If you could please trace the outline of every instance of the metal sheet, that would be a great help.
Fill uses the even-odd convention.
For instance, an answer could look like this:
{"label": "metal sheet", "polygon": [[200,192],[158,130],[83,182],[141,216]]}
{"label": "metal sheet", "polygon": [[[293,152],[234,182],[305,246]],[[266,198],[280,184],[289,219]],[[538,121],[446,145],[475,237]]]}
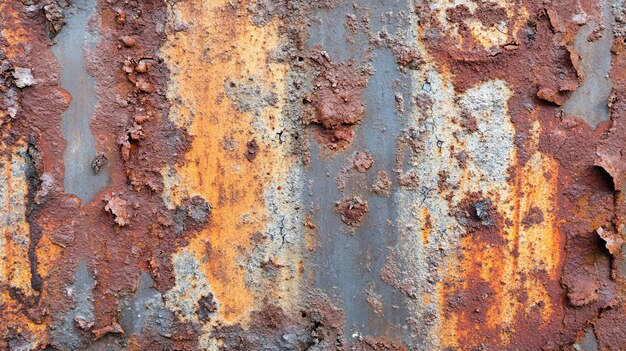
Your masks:
{"label": "metal sheet", "polygon": [[617,350],[626,348],[626,310],[624,306],[624,124],[624,10],[621,1],[558,0],[549,3],[493,1],[188,0],[112,1],[25,0],[0,2],[0,316],[0,350]]}

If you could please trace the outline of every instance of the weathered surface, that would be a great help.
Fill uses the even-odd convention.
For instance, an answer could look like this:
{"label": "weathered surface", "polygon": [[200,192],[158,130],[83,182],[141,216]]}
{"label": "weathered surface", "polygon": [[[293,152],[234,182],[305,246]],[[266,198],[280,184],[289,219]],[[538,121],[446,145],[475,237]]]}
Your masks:
{"label": "weathered surface", "polygon": [[93,0],[9,0],[0,3],[0,316],[0,350],[620,350],[626,348],[626,265],[624,245],[626,112],[626,10],[621,1],[601,0],[514,1],[244,0],[129,1]]}

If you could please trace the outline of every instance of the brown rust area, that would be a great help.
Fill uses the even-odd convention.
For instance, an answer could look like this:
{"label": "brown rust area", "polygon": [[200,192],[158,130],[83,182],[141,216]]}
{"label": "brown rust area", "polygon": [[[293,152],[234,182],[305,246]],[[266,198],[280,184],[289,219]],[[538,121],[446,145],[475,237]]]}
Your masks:
{"label": "brown rust area", "polygon": [[[33,167],[29,176],[29,191],[30,253],[23,258],[32,262],[29,276],[36,293],[16,292],[2,301],[6,308],[17,301],[29,309],[7,310],[2,314],[10,321],[3,330],[3,337],[11,349],[20,345],[33,349],[49,345],[62,349],[82,347],[89,343],[107,339],[112,335],[133,340],[133,335],[125,335],[119,324],[119,306],[126,294],[136,290],[140,272],[151,271],[162,290],[170,284],[171,267],[169,254],[183,238],[177,238],[173,228],[159,224],[158,216],[170,217],[174,214],[166,209],[158,192],[161,186],[160,163],[173,162],[173,156],[185,136],[163,120],[167,105],[162,96],[145,94],[145,90],[130,81],[122,69],[126,57],[145,58],[151,56],[156,63],[155,51],[163,37],[163,31],[155,30],[156,24],[163,21],[162,6],[157,2],[112,5],[104,1],[98,4],[99,13],[115,12],[128,15],[126,23],[110,23],[97,16],[90,24],[98,28],[100,39],[98,46],[87,54],[87,69],[95,77],[100,105],[92,119],[91,126],[103,157],[91,164],[96,173],[103,167],[111,167],[112,180],[110,188],[97,195],[93,202],[81,205],[75,197],[63,194],[63,148],[65,144],[60,129],[62,111],[66,108],[71,97],[59,87],[59,72],[49,48],[48,30],[55,32],[63,29],[59,26],[47,27],[47,21],[59,21],[50,18],[50,8],[39,12],[44,2],[28,7],[18,2],[2,3],[2,55],[7,55],[11,66],[30,67],[35,81],[18,93],[20,104],[14,120],[2,125],[4,136],[31,135],[28,140]],[[86,262],[88,274],[99,283],[93,291],[79,292],[89,294],[89,300],[98,302],[90,307],[67,291],[77,282],[78,261]],[[171,334],[178,337],[169,341],[159,336],[152,340],[192,350],[195,337],[187,335],[176,321],[171,327]],[[167,73],[162,67],[153,67],[151,71],[143,70],[144,80],[153,86],[161,86]],[[141,39],[134,46],[119,48],[114,38],[131,33]],[[130,151],[119,154],[116,137],[123,133],[129,134]],[[133,115],[151,116],[151,120],[141,119],[141,138],[136,125],[131,133],[126,131],[127,126],[133,126]],[[140,349],[149,340],[130,341]],[[86,313],[94,314],[72,317],[72,309]],[[112,212],[117,224],[106,214],[105,208]],[[52,331],[52,327],[63,330],[61,334]],[[164,142],[173,145],[164,149]],[[75,328],[74,320],[82,321]]]}
{"label": "brown rust area", "polygon": [[260,350],[270,348],[282,350],[314,350],[325,351],[329,350],[340,351],[408,351],[406,344],[383,337],[364,336],[351,343],[343,332],[343,325],[345,318],[341,310],[335,306],[327,296],[319,292],[311,292],[306,299],[306,303],[303,309],[296,317],[292,317],[289,313],[265,300],[266,306],[262,309],[252,313],[249,327],[245,328],[238,324],[219,327],[216,333],[216,337],[221,343],[220,350]]}
{"label": "brown rust area", "polygon": [[[324,226],[300,215],[299,192],[309,180],[301,178],[305,129],[311,124],[318,142],[333,153],[355,146],[355,133],[366,113],[362,95],[372,71],[351,60],[336,62],[322,48],[304,49],[312,8],[332,10],[341,2],[240,1],[99,1],[90,26],[99,30],[99,44],[86,54],[87,69],[95,79],[98,105],[90,123],[99,156],[89,162],[94,173],[110,169],[111,183],[88,204],[64,192],[62,114],[73,98],[59,86],[60,69],[50,50],[55,34],[66,29],[62,9],[72,4],[54,1],[7,1],[0,3],[0,311],[0,349],[88,349],[122,345],[130,350],[211,349],[408,350],[415,346],[402,343],[415,335],[344,336],[346,316],[324,294],[308,291],[316,269],[307,256],[321,246],[317,232]],[[410,128],[399,131],[395,169],[379,169],[381,162],[362,149],[348,158],[338,180],[341,192],[353,174],[368,179],[373,198],[347,194],[336,204],[336,215],[353,230],[384,201],[395,201],[396,192],[439,193],[449,217],[415,203],[407,215],[421,224],[410,228],[410,239],[451,258],[440,266],[426,262],[420,274],[437,272],[433,281],[403,269],[402,265],[429,251],[389,253],[379,276],[400,293],[400,298],[378,295],[373,288],[359,286],[378,318],[391,318],[385,311],[417,300],[431,309],[428,315],[408,315],[412,329],[434,333],[441,349],[569,349],[589,329],[603,351],[624,349],[625,327],[623,259],[624,177],[626,65],[623,37],[615,37],[610,75],[614,86],[609,105],[612,118],[593,129],[577,116],[564,118],[559,108],[583,79],[572,43],[582,23],[575,18],[581,8],[595,22],[601,17],[600,2],[563,0],[548,4],[524,1],[502,2],[432,3],[416,7],[418,45],[410,45],[387,34],[360,33],[356,14],[346,17],[353,43],[363,34],[380,50],[389,50],[401,73],[431,65],[451,88],[450,107],[476,88],[498,80],[489,89],[509,89],[502,110],[512,126],[513,151],[505,156],[506,180],[475,190],[477,147],[462,137],[484,135],[483,110],[450,117],[456,140],[437,140],[434,155],[450,155],[450,162],[459,165],[458,175],[444,167],[435,171],[434,189],[422,189],[425,181],[413,161],[427,150],[420,131]],[[419,95],[406,104],[402,95],[389,94],[401,114],[409,103],[431,112],[435,103]],[[461,231],[458,247],[439,232]],[[388,227],[405,227],[396,217],[388,219]],[[310,92],[293,92],[310,83]]]}
{"label": "brown rust area", "polygon": [[[467,285],[461,292],[476,300],[482,290],[486,300],[479,300],[483,306],[469,305],[474,311],[463,308],[450,317],[457,325],[456,345],[494,347],[503,343],[513,347],[554,349],[574,342],[578,335],[602,310],[616,303],[616,286],[611,274],[611,260],[594,231],[600,226],[617,226],[621,218],[622,206],[607,176],[596,169],[595,164],[602,163],[602,144],[606,144],[606,124],[594,131],[581,120],[562,120],[557,105],[561,105],[570,92],[576,88],[578,80],[576,61],[569,52],[578,24],[572,22],[569,10],[556,4],[546,7],[523,2],[516,10],[516,17],[509,10],[505,20],[508,29],[506,45],[485,47],[480,45],[480,38],[468,31],[459,37],[444,35],[444,40],[436,40],[432,33],[447,32],[445,26],[432,16],[423,33],[426,46],[436,61],[441,63],[450,76],[457,91],[464,91],[482,81],[502,79],[512,86],[515,93],[507,103],[515,129],[516,162],[511,173],[512,182],[519,184],[515,208],[529,201],[525,178],[534,176],[525,171],[538,153],[559,162],[550,168],[545,178],[556,186],[547,195],[553,197],[555,209],[548,215],[558,217],[558,224],[547,228],[555,238],[544,246],[563,254],[547,258],[554,270],[522,270],[522,265],[531,262],[522,246],[515,244],[506,256],[493,256],[465,262],[462,274]],[[497,262],[516,262],[522,291],[511,291],[518,301],[502,308],[517,310],[515,317],[507,323],[508,313],[487,318],[484,328],[467,317],[478,318],[479,312],[494,306],[494,298],[517,284],[489,279],[492,283],[488,290],[474,266],[487,263],[490,272],[507,267]],[[546,211],[541,207],[541,217],[532,202],[520,221],[512,220],[507,229],[499,228],[498,233],[512,232],[521,245],[521,233],[546,222]],[[545,291],[539,299],[532,297],[527,282]],[[462,255],[472,257],[489,254],[490,249],[476,253],[465,248]],[[619,181],[621,171],[609,164],[606,171]],[[479,19],[484,24],[504,20],[495,12],[492,17]],[[615,131],[620,112],[613,108],[611,129]],[[487,240],[483,244],[498,245],[502,243]],[[614,144],[607,149],[616,150],[623,148]],[[561,22],[554,26],[555,12]],[[539,126],[540,133],[537,141],[535,124]],[[569,299],[563,302],[564,293]],[[530,245],[543,245],[539,242]]]}
{"label": "brown rust area", "polygon": [[368,210],[368,202],[358,195],[351,195],[343,198],[336,203],[337,211],[341,217],[341,221],[347,225],[352,227],[357,226],[362,221]]}
{"label": "brown rust area", "polygon": [[372,191],[376,194],[380,196],[389,197],[392,184],[390,176],[383,170],[379,170],[376,174],[375,180],[372,185]]}
{"label": "brown rust area", "polygon": [[[127,296],[138,289],[141,273],[146,272],[152,277],[156,290],[164,294],[175,283],[171,255],[179,247],[185,245],[192,234],[204,225],[194,220],[188,211],[191,205],[183,204],[177,209],[168,209],[161,196],[163,185],[161,170],[164,164],[174,164],[179,154],[187,148],[188,135],[165,118],[169,108],[165,95],[168,71],[157,51],[166,38],[163,24],[166,14],[162,3],[157,1],[118,3],[99,1],[97,5],[97,15],[90,23],[98,29],[100,39],[96,48],[87,57],[87,69],[94,76],[99,103],[91,122],[91,128],[97,143],[98,150],[105,154],[112,175],[110,185],[80,211],[82,215],[75,228],[75,244],[65,253],[66,257],[86,258],[97,282],[93,290],[93,300],[99,302],[93,305],[93,340],[115,337],[126,341],[140,349],[154,342],[184,349],[194,349],[197,338],[182,321],[174,320],[171,326],[171,341],[156,331],[154,325],[143,328],[135,335],[121,331],[119,326],[121,322],[120,305],[126,303]],[[134,45],[120,45],[119,38],[134,37]],[[150,340],[142,336],[153,334]],[[63,342],[62,338],[57,336],[57,342]]]}
{"label": "brown rust area", "polygon": [[[306,113],[310,116],[305,119],[306,124],[315,123],[318,127],[315,134],[319,142],[331,150],[338,151],[346,149],[351,143],[354,137],[354,128],[359,124],[365,112],[360,95],[367,82],[367,73],[365,68],[359,68],[354,61],[334,63],[327,52],[318,49],[308,56],[313,63],[318,72],[315,80],[312,96],[304,101]],[[313,108],[306,108],[309,103]]]}
{"label": "brown rust area", "polygon": [[623,307],[620,307],[612,309],[608,309],[602,312],[599,317],[593,323],[593,329],[598,342],[599,349],[604,350],[620,350],[626,348],[626,330],[622,327],[626,321],[626,313]]}
{"label": "brown rust area", "polygon": [[[48,72],[54,72],[55,68],[46,45],[45,33],[35,30],[46,22],[41,17],[27,17],[22,6],[19,2],[3,2],[0,6],[0,62],[3,80],[0,89],[0,132],[2,136],[0,143],[0,172],[2,180],[0,239],[2,250],[0,265],[0,309],[4,322],[0,330],[0,348],[34,347],[48,343],[47,320],[46,281],[59,254],[59,249],[50,244],[44,225],[38,220],[45,209],[39,205],[46,197],[58,194],[58,186],[53,182],[61,170],[45,161],[52,157],[61,155],[52,149],[60,131],[56,114],[64,107],[65,100],[56,85],[55,77],[48,78]],[[49,133],[45,139],[42,133]]]}
{"label": "brown rust area", "polygon": [[365,151],[357,151],[354,156],[353,159],[353,163],[354,167],[358,172],[362,173],[366,173],[372,167],[374,162],[373,161],[372,157]]}

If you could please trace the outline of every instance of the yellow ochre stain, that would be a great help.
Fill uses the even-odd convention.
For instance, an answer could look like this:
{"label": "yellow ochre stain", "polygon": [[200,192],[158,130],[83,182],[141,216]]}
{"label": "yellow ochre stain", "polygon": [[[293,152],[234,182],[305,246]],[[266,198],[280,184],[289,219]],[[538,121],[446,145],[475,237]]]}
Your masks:
{"label": "yellow ochre stain", "polygon": [[[274,116],[280,115],[280,104],[258,107],[254,112],[239,108],[229,98],[227,88],[243,84],[257,84],[261,90],[270,91],[279,97],[284,94],[283,82],[287,73],[287,65],[270,62],[268,56],[280,43],[277,22],[271,22],[262,28],[254,26],[247,15],[245,4],[239,9],[233,9],[226,0],[214,1],[195,0],[177,4],[172,13],[177,18],[169,20],[188,24],[188,30],[170,33],[162,50],[171,73],[168,93],[173,104],[169,118],[194,136],[190,150],[185,156],[185,163],[175,170],[177,180],[169,193],[174,205],[180,204],[185,197],[201,196],[211,204],[212,210],[210,223],[192,239],[187,248],[196,255],[220,306],[219,315],[226,322],[238,321],[258,305],[254,292],[245,285],[246,270],[245,253],[252,249],[251,239],[254,234],[263,231],[267,225],[268,211],[263,196],[267,186],[279,174],[287,174],[292,161],[280,152],[264,146],[262,132],[253,128],[254,117],[261,120],[269,130],[279,122]],[[248,143],[253,140],[259,144],[259,151],[251,161],[245,157]],[[210,260],[203,260],[207,241],[211,247]]]}

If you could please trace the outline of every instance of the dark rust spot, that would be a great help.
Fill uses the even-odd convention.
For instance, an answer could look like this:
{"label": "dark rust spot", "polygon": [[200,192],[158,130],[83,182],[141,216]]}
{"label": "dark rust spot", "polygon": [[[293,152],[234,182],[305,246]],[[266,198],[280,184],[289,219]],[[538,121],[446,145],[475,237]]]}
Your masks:
{"label": "dark rust spot", "polygon": [[254,139],[246,143],[246,145],[247,149],[245,153],[245,155],[248,161],[252,162],[257,156],[257,154],[259,150],[259,146],[255,139]]}
{"label": "dark rust spot", "polygon": [[198,303],[198,308],[197,313],[200,320],[205,323],[209,321],[211,317],[217,310],[217,305],[215,301],[214,302],[214,297],[212,293],[208,293],[208,295],[201,297]]}
{"label": "dark rust spot", "polygon": [[368,202],[364,200],[358,195],[353,195],[342,199],[336,204],[337,208],[337,212],[341,215],[341,221],[349,226],[358,226],[367,212],[368,210]]}

